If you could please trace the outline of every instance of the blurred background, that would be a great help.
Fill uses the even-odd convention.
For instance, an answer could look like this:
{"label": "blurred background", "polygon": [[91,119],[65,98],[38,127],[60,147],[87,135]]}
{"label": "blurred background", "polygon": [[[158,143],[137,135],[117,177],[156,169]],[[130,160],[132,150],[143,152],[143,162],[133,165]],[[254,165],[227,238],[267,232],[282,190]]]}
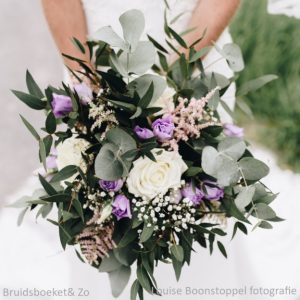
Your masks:
{"label": "blurred background", "polygon": [[[44,18],[39,0],[22,1],[18,0],[0,0],[0,34],[1,38],[0,55],[0,63],[2,71],[0,86],[1,111],[0,126],[1,153],[0,158],[0,165],[2,169],[2,179],[0,182],[0,188],[2,199],[11,194],[24,185],[34,169],[38,167],[37,153],[38,149],[36,144],[22,123],[19,114],[22,114],[26,119],[30,120],[35,127],[40,127],[43,116],[37,111],[31,110],[15,98],[9,89],[26,90],[25,77],[26,69],[29,69],[41,87],[45,87],[49,82],[54,85],[60,83],[62,79],[62,60],[57,52],[53,41]],[[0,200],[0,206],[4,203]]]}
{"label": "blurred background", "polygon": [[[244,0],[239,11],[232,24],[230,29],[236,43],[241,46],[247,67],[238,78],[238,84],[265,74],[277,74],[279,79],[271,83],[261,90],[242,100],[251,108],[255,117],[255,122],[239,109],[237,111],[240,124],[246,127],[247,133],[255,143],[259,143],[274,152],[281,167],[290,170],[281,185],[281,190],[288,195],[291,184],[289,177],[293,172],[300,172],[300,58],[300,20],[283,15],[272,15],[267,12],[267,0]],[[12,195],[28,184],[32,173],[38,166],[38,148],[32,137],[19,118],[20,113],[37,128],[42,127],[43,115],[28,108],[13,96],[10,89],[25,90],[25,73],[28,68],[41,87],[48,85],[59,85],[63,77],[62,62],[49,32],[41,9],[40,0],[0,0],[0,63],[2,67],[2,74],[0,84],[1,114],[0,123],[0,136],[1,146],[0,165],[3,171],[0,183],[1,199],[0,208],[6,200],[12,201]],[[93,289],[100,280],[106,280],[107,289],[97,291],[91,299],[110,294],[107,278],[98,279],[100,274],[81,264],[73,252],[69,250],[65,253],[61,250],[55,227],[41,221],[37,227],[33,216],[28,217],[26,223],[20,228],[16,229],[17,211],[2,209],[0,215],[1,236],[10,243],[2,243],[0,259],[0,286],[14,286],[14,282],[24,282],[24,286],[39,286],[44,287],[61,286],[61,278],[71,278],[69,283],[63,282],[68,286],[82,286],[81,278],[89,278],[85,282],[87,288]],[[279,212],[284,216],[290,214],[289,223],[287,221],[278,234],[268,235],[270,243],[261,249],[266,237],[265,233],[256,233],[243,244],[239,244],[231,254],[241,259],[235,261],[240,270],[246,270],[259,282],[265,284],[269,282],[278,284],[282,282],[281,274],[269,279],[257,276],[257,269],[267,267],[271,273],[274,266],[274,259],[268,259],[270,253],[277,255],[282,263],[282,274],[296,274],[300,259],[293,261],[294,255],[281,255],[292,250],[299,253],[299,242],[295,247],[295,240],[300,240],[299,227],[293,225],[299,224],[299,218],[293,205],[282,205]],[[218,271],[225,280],[233,276],[223,258],[217,257],[217,261],[220,267]],[[276,186],[282,177],[269,180],[268,184]],[[293,178],[294,186],[299,186],[300,174]],[[274,249],[273,245],[278,242],[278,238],[283,241],[278,249]],[[6,256],[9,252],[14,259],[13,264]],[[254,253],[249,251],[255,247],[260,250]],[[47,283],[43,279],[45,275],[48,279]],[[294,281],[299,283],[299,276]],[[38,239],[38,247],[34,245]],[[166,276],[164,271],[160,276]]]}

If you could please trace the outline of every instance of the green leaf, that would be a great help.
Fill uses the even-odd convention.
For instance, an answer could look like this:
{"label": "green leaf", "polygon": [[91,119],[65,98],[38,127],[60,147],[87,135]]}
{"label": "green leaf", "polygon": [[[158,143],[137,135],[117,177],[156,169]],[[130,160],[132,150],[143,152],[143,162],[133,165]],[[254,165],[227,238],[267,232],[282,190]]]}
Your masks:
{"label": "green leaf", "polygon": [[193,166],[191,167],[189,167],[187,171],[186,171],[184,175],[188,177],[193,177],[197,175],[203,171],[202,168]]}
{"label": "green leaf", "polygon": [[108,143],[103,145],[98,154],[95,161],[95,174],[98,178],[106,180],[115,180],[120,179],[125,172],[124,167],[121,160],[116,156],[119,150],[118,146],[115,145],[110,143]]}
{"label": "green leaf", "polygon": [[57,194],[55,195],[54,195],[47,197],[48,196],[40,198],[44,201],[49,202],[56,202],[56,203],[60,202],[64,202],[71,201],[71,196],[67,194]]}
{"label": "green leaf", "polygon": [[73,37],[71,40],[77,49],[80,50],[81,53],[85,54],[86,50],[85,52],[85,48],[82,44],[77,38]]}
{"label": "green leaf", "polygon": [[35,138],[38,142],[40,140],[40,136],[39,135],[32,125],[21,115],[20,116],[23,122],[26,127]]}
{"label": "green leaf", "polygon": [[129,54],[124,51],[120,56],[119,59],[118,57],[119,62],[126,71],[127,74],[134,74],[141,75],[143,74],[151,68],[155,62],[156,55],[156,51],[155,48],[151,42],[147,41],[143,41],[139,42],[134,52],[130,53]]}
{"label": "green leaf", "polygon": [[182,262],[178,261],[173,254],[172,256],[171,254],[172,263],[176,278],[177,281],[179,281],[181,273],[182,267],[183,266]]}
{"label": "green leaf", "polygon": [[67,179],[71,177],[78,172],[77,167],[78,166],[73,165],[69,165],[60,170],[59,172],[54,175],[50,181],[51,182],[59,182]]}
{"label": "green leaf", "polygon": [[263,203],[259,203],[255,205],[255,209],[252,214],[254,216],[258,218],[263,220],[267,220],[272,219],[276,217],[276,214],[272,208],[267,205]]}
{"label": "green leaf", "polygon": [[132,242],[137,238],[137,231],[135,230],[131,230],[127,231],[118,244],[118,248],[121,248],[126,246]]}
{"label": "green leaf", "polygon": [[142,110],[141,107],[138,106],[136,109],[135,113],[130,117],[131,120],[137,118],[142,114]]}
{"label": "green leaf", "polygon": [[172,245],[170,248],[170,250],[171,252],[178,261],[183,262],[184,258],[184,251],[181,245]]}
{"label": "green leaf", "polygon": [[259,226],[260,228],[267,229],[272,229],[273,227],[269,222],[263,221],[262,221]]}
{"label": "green leaf", "polygon": [[56,195],[57,193],[57,192],[54,188],[44,177],[39,174],[39,179],[43,187],[49,196]]}
{"label": "green leaf", "polygon": [[223,204],[228,214],[234,217],[239,220],[249,224],[251,223],[245,217],[243,213],[239,210],[235,204],[235,202],[230,199],[229,199],[225,197],[222,201]]}
{"label": "green leaf", "polygon": [[143,229],[143,230],[140,237],[140,242],[143,243],[147,241],[152,235],[154,231],[154,226],[148,227],[146,223],[145,222]]}
{"label": "green leaf", "polygon": [[161,45],[149,35],[147,35],[148,38],[153,44],[157,49],[165,53],[166,54],[168,54],[168,51]]}
{"label": "green leaf", "polygon": [[117,47],[123,50],[128,50],[128,48],[126,44],[122,38],[118,35],[115,32],[112,28],[111,26],[106,26],[101,28],[94,34],[93,34],[92,38],[95,39],[102,41],[108,44],[112,47]]}
{"label": "green leaf", "polygon": [[109,255],[108,257],[104,257],[101,262],[100,266],[98,270],[100,271],[98,272],[104,272],[104,273],[108,272],[108,273],[116,270],[120,268],[122,265],[115,257],[113,252],[111,251],[107,254]]}
{"label": "green leaf", "polygon": [[129,90],[136,91],[141,99],[142,98],[143,98],[152,83],[153,83],[154,87],[153,95],[151,100],[151,104],[154,104],[157,99],[162,95],[167,86],[166,80],[162,77],[157,75],[147,74],[141,76],[129,83],[128,88]]}
{"label": "green leaf", "polygon": [[175,32],[172,28],[168,27],[169,31],[173,37],[178,43],[180,45],[184,48],[187,49],[188,47],[187,45],[181,36]]}
{"label": "green leaf", "polygon": [[240,160],[238,164],[246,180],[259,180],[264,177],[268,175],[269,171],[269,167],[264,163],[258,160],[251,157],[245,157]]}
{"label": "green leaf", "polygon": [[59,232],[60,240],[63,248],[64,250],[66,246],[68,242],[69,242],[73,239],[72,238],[68,231],[62,225],[55,221],[50,219],[48,219],[46,220],[55,225],[59,227]]}
{"label": "green leaf", "polygon": [[227,137],[219,143],[218,147],[218,151],[229,156],[235,160],[237,161],[244,153],[246,149],[246,145],[244,141],[239,138],[233,137]]}
{"label": "green leaf", "polygon": [[136,279],[133,283],[131,289],[130,296],[130,300],[136,300],[138,292],[141,286],[140,285],[138,280]]}
{"label": "green leaf", "polygon": [[255,188],[254,186],[251,186],[243,188],[236,198],[235,201],[235,203],[237,207],[240,211],[244,211],[246,206],[248,206],[251,202],[253,199],[253,197],[255,192]]}
{"label": "green leaf", "polygon": [[142,265],[138,265],[137,270],[137,278],[142,287],[149,293],[152,294],[151,282],[149,277],[145,269]]}
{"label": "green leaf", "polygon": [[193,54],[189,61],[191,63],[196,61],[200,59],[208,53],[212,48],[211,46],[207,46],[209,47],[205,47]]}
{"label": "green leaf", "polygon": [[46,129],[49,134],[51,134],[55,133],[57,124],[56,123],[56,119],[52,111],[50,111],[46,119]]}
{"label": "green leaf", "polygon": [[119,20],[121,24],[123,32],[123,36],[125,40],[130,46],[130,50],[131,52],[135,50],[138,44],[140,38],[144,30],[145,26],[145,21],[143,13],[140,10],[134,9],[127,11],[120,16]]}
{"label": "green leaf", "polygon": [[36,218],[40,217],[38,216],[41,215],[42,215],[43,218],[46,218],[49,214],[51,211],[53,207],[53,203],[47,203],[43,205],[42,205],[37,213]]}
{"label": "green leaf", "polygon": [[242,231],[246,236],[248,233],[247,227],[242,223],[240,222],[236,222],[234,226],[233,232],[231,240],[235,237],[237,230],[238,229]]}
{"label": "green leaf", "polygon": [[46,170],[47,170],[46,159],[47,154],[46,152],[46,148],[43,140],[39,140],[39,153],[41,161],[42,162],[45,169]]}
{"label": "green leaf", "polygon": [[30,107],[31,108],[36,110],[40,110],[45,109],[46,105],[46,101],[43,101],[41,100],[37,97],[33,95],[27,94],[20,91],[12,90],[13,94],[20,100]]}
{"label": "green leaf", "polygon": [[82,206],[78,198],[76,197],[75,197],[72,202],[73,205],[76,211],[80,217],[82,221],[83,223],[84,221],[84,215],[83,211]]}
{"label": "green leaf", "polygon": [[237,96],[244,96],[251,92],[255,91],[259,89],[267,84],[272,81],[278,79],[278,76],[270,74],[269,75],[265,75],[247,82],[245,83],[238,89]]}
{"label": "green leaf", "polygon": [[221,49],[215,45],[216,50],[227,60],[228,64],[233,71],[235,72],[239,72],[243,70],[245,65],[244,66],[244,62],[241,50],[239,46],[233,43],[231,43],[223,46],[223,49]]}
{"label": "green leaf", "polygon": [[218,240],[217,244],[220,251],[223,255],[226,259],[227,257],[227,253],[225,248],[223,244],[219,241]]}
{"label": "green leaf", "polygon": [[110,142],[117,146],[118,146],[118,151],[120,151],[123,153],[124,153],[130,150],[136,149],[136,142],[132,136],[130,135],[125,131],[119,128],[111,128],[106,134],[106,140]]}
{"label": "green leaf", "polygon": [[138,104],[141,108],[147,108],[151,101],[153,97],[154,91],[154,85],[152,81],[146,93],[145,94],[140,100]]}
{"label": "green leaf", "polygon": [[44,96],[41,90],[37,84],[28,70],[26,72],[26,81],[28,92],[32,95],[40,99],[44,97]]}

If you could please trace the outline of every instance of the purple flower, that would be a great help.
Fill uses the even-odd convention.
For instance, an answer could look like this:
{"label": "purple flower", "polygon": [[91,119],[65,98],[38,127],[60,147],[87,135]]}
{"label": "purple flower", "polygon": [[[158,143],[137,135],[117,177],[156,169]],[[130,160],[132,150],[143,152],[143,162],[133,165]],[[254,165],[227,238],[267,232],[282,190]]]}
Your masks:
{"label": "purple flower", "polygon": [[99,184],[102,189],[109,192],[116,192],[120,190],[122,188],[123,184],[123,180],[121,179],[114,181],[101,180],[103,179],[99,180]]}
{"label": "purple flower", "polygon": [[88,102],[92,100],[93,96],[92,91],[88,85],[86,83],[82,82],[82,83],[74,85],[74,89],[77,93],[79,97],[81,100],[82,104],[86,105]]}
{"label": "purple flower", "polygon": [[205,195],[204,194],[200,189],[193,186],[191,185],[193,184],[188,184],[187,186],[183,188],[181,192],[183,197],[188,199],[193,202],[194,205],[198,205],[201,202]]}
{"label": "purple flower", "polygon": [[46,159],[46,163],[47,169],[57,169],[57,152],[56,148],[52,148],[50,154]]}
{"label": "purple flower", "polygon": [[113,208],[112,213],[116,216],[118,221],[123,218],[128,217],[128,218],[132,218],[131,210],[129,201],[127,197],[123,195],[118,195],[114,200],[113,204],[112,205]]}
{"label": "purple flower", "polygon": [[237,137],[242,138],[244,135],[244,129],[233,124],[230,124],[228,123],[223,125],[224,130],[224,134],[227,136],[232,137]]}
{"label": "purple flower", "polygon": [[51,103],[52,108],[54,115],[56,118],[60,118],[64,116],[68,113],[72,111],[72,101],[70,97],[69,96],[61,95],[60,95],[53,93],[53,99]]}
{"label": "purple flower", "polygon": [[152,127],[154,135],[155,135],[160,142],[163,142],[171,139],[173,135],[173,132],[175,127],[171,116],[166,116],[166,117],[155,120],[152,124]]}
{"label": "purple flower", "polygon": [[224,197],[224,189],[218,186],[213,182],[209,181],[205,181],[207,182],[204,182],[205,194],[205,199],[210,200],[219,200]]}
{"label": "purple flower", "polygon": [[134,131],[139,138],[142,139],[148,139],[154,137],[154,136],[153,132],[149,129],[147,128],[143,128],[137,125],[137,126],[134,127]]}

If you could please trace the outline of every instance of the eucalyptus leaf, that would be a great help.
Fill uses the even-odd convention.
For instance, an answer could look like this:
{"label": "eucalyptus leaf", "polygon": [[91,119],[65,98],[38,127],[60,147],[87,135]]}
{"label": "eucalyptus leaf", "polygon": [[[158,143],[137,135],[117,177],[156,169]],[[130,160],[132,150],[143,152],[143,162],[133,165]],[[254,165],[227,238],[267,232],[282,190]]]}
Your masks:
{"label": "eucalyptus leaf", "polygon": [[254,186],[250,186],[248,187],[244,187],[238,195],[235,200],[235,203],[237,207],[240,211],[244,211],[246,206],[247,206],[253,201],[253,197],[255,192],[255,188]]}
{"label": "eucalyptus leaf", "polygon": [[130,267],[122,266],[119,269],[112,271],[108,273],[112,294],[114,297],[118,297],[123,291],[127,285],[128,284],[131,273],[131,271]]}
{"label": "eucalyptus leaf", "polygon": [[145,21],[143,13],[140,10],[134,9],[127,11],[120,16],[119,20],[121,24],[123,31],[123,36],[125,40],[130,46],[130,50],[131,52],[135,50],[138,44],[140,38],[144,30],[145,26]]}
{"label": "eucalyptus leaf", "polygon": [[219,153],[223,153],[223,154],[227,155],[237,161],[244,153],[246,149],[246,145],[244,141],[242,139],[235,137],[227,137],[219,143],[218,148]]}
{"label": "eucalyptus leaf", "polygon": [[223,57],[227,60],[228,64],[233,71],[235,72],[239,72],[243,70],[245,66],[241,50],[239,46],[233,43],[229,43],[231,44],[225,44],[222,49],[221,49],[217,47],[216,48]]}
{"label": "eucalyptus leaf", "polygon": [[129,48],[128,47],[123,39],[113,30],[111,26],[106,26],[101,28],[92,35],[92,37],[93,39],[102,41],[108,44],[112,47],[117,47],[123,50],[127,50]]}
{"label": "eucalyptus leaf", "polygon": [[264,177],[268,175],[269,171],[269,167],[264,163],[254,158],[250,157],[244,157],[246,158],[242,158],[239,162],[239,166],[243,175],[244,176],[246,180],[259,180]]}
{"label": "eucalyptus leaf", "polygon": [[147,241],[152,235],[154,231],[154,226],[150,226],[149,228],[145,222],[144,227],[140,238],[140,242],[143,243]]}
{"label": "eucalyptus leaf", "polygon": [[178,261],[183,262],[184,258],[184,251],[181,245],[172,245],[170,248],[170,250],[171,252]]}
{"label": "eucalyptus leaf", "polygon": [[276,214],[273,209],[269,206],[263,203],[259,203],[255,205],[255,209],[253,213],[251,214],[256,217],[263,220],[267,220],[272,219],[276,217]]}
{"label": "eucalyptus leaf", "polygon": [[37,141],[41,140],[40,139],[40,136],[39,135],[32,125],[21,115],[20,116],[22,120],[22,121],[27,128]]}
{"label": "eucalyptus leaf", "polygon": [[269,75],[265,75],[247,82],[242,85],[238,90],[237,95],[240,96],[244,96],[251,92],[255,91],[259,89],[264,86],[270,82],[275,80],[278,79],[278,76],[270,74]]}
{"label": "eucalyptus leaf", "polygon": [[109,255],[108,257],[104,257],[101,262],[100,266],[98,270],[100,271],[98,272],[111,272],[116,270],[120,268],[122,265],[115,257],[113,251],[111,251],[107,254]]}
{"label": "eucalyptus leaf", "polygon": [[36,110],[40,110],[45,109],[46,105],[46,101],[43,101],[39,98],[33,95],[27,94],[20,91],[12,90],[13,94],[20,100],[30,107],[31,108]]}
{"label": "eucalyptus leaf", "polygon": [[26,81],[28,92],[32,95],[33,95],[40,99],[44,97],[44,96],[41,90],[37,84],[28,70],[26,72]]}
{"label": "eucalyptus leaf", "polygon": [[151,68],[155,62],[156,55],[156,51],[155,48],[151,42],[147,41],[143,41],[139,42],[136,48],[133,52],[128,54],[124,51],[120,56],[118,59],[120,64],[122,65],[124,69],[127,74],[134,74],[141,75],[143,74]]}

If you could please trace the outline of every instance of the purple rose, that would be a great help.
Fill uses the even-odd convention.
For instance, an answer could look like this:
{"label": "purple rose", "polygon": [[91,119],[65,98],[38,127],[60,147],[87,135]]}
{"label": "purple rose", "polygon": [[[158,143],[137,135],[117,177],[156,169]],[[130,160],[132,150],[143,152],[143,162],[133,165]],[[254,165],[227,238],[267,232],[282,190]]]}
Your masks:
{"label": "purple rose", "polygon": [[210,200],[219,200],[224,197],[224,189],[218,186],[213,182],[209,181],[205,181],[207,182],[204,182],[205,195],[205,199]]}
{"label": "purple rose", "polygon": [[188,184],[187,186],[183,188],[181,192],[183,197],[188,199],[193,202],[194,205],[198,205],[201,202],[205,195],[204,194],[200,189],[193,186],[191,185],[193,184]]}
{"label": "purple rose", "polygon": [[109,192],[116,192],[120,190],[122,188],[123,184],[123,180],[120,179],[115,181],[113,181],[101,180],[103,179],[99,180],[99,184],[102,189]]}
{"label": "purple rose", "polygon": [[74,89],[77,93],[79,97],[81,100],[82,104],[86,105],[86,104],[92,100],[93,96],[91,88],[85,83],[83,81],[82,83],[74,85]]}
{"label": "purple rose", "polygon": [[73,108],[72,107],[72,101],[70,97],[69,96],[61,95],[60,95],[53,93],[53,99],[51,103],[52,109],[55,117],[58,118],[64,117],[67,113],[71,112]]}
{"label": "purple rose", "polygon": [[244,129],[233,124],[228,124],[228,123],[223,125],[224,130],[224,134],[227,136],[232,137],[237,137],[242,138],[244,135]]}
{"label": "purple rose", "polygon": [[154,137],[154,136],[153,132],[149,129],[147,128],[143,128],[137,125],[137,126],[134,127],[134,131],[139,138],[142,139],[148,139]]}
{"label": "purple rose", "polygon": [[113,207],[112,212],[117,218],[117,220],[119,220],[126,217],[131,218],[132,218],[131,210],[129,201],[127,197],[123,195],[118,195],[114,200],[112,207]]}
{"label": "purple rose", "polygon": [[168,116],[166,117],[155,120],[152,124],[152,127],[154,135],[155,135],[160,142],[163,142],[171,139],[173,135],[173,132],[175,127],[171,116]]}

